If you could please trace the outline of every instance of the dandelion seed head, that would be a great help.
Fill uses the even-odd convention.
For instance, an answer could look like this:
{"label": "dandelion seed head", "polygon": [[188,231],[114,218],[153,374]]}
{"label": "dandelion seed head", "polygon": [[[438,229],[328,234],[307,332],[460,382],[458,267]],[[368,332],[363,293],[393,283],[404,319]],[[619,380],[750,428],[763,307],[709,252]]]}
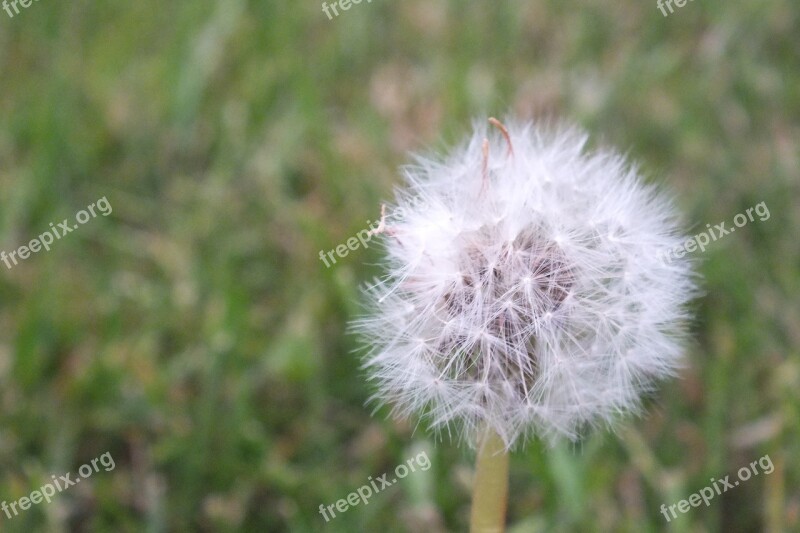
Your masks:
{"label": "dandelion seed head", "polygon": [[[364,365],[376,388],[375,401],[390,404],[397,415],[425,417],[434,429],[456,430],[471,445],[485,423],[494,428],[510,448],[534,436],[552,440],[579,437],[586,427],[611,422],[620,414],[637,410],[641,395],[680,366],[686,338],[687,304],[696,294],[696,275],[689,259],[665,264],[660,253],[684,242],[680,218],[668,194],[643,182],[636,167],[615,151],[586,149],[587,135],[572,127],[541,129],[529,123],[507,123],[508,139],[478,123],[472,136],[444,158],[419,157],[403,170],[408,187],[398,190],[395,204],[387,208],[383,241],[385,248],[385,277],[366,288],[367,312],[353,324],[366,344]],[[488,138],[488,157],[482,147]]]}

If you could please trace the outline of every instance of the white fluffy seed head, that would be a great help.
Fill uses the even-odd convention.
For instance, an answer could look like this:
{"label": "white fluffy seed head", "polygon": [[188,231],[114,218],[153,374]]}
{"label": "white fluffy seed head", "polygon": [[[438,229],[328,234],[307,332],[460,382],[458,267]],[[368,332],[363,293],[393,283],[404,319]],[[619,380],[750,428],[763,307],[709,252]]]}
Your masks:
{"label": "white fluffy seed head", "polygon": [[377,389],[374,400],[392,405],[395,414],[424,416],[433,429],[454,429],[471,445],[484,425],[492,426],[510,448],[534,435],[553,441],[559,437],[577,438],[584,427],[614,420],[618,414],[636,410],[640,396],[658,379],[674,373],[680,362],[686,337],[687,303],[696,293],[695,275],[688,259],[664,263],[662,253],[685,241],[672,200],[654,187],[643,184],[636,169],[615,151],[586,151],[587,135],[573,128],[538,129],[529,123],[508,123],[512,154],[506,139],[478,123],[473,136],[444,159],[416,158],[416,164],[403,169],[408,187],[397,192],[396,203],[388,208],[383,239],[386,249],[386,276],[366,289],[369,311],[353,325],[366,344],[365,366]]}

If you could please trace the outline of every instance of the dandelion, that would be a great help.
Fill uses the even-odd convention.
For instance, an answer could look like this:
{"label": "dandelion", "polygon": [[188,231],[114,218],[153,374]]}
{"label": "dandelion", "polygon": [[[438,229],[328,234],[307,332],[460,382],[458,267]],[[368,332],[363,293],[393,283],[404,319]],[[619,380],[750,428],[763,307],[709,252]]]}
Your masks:
{"label": "dandelion", "polygon": [[[695,275],[690,261],[662,262],[659,254],[684,242],[679,216],[669,195],[655,186],[642,183],[638,169],[617,152],[606,150],[587,151],[587,135],[572,127],[538,128],[529,123],[509,122],[508,127],[490,118],[498,133],[489,132],[485,124],[476,123],[474,135],[445,158],[418,157],[404,171],[407,187],[397,191],[395,204],[384,208],[380,227],[386,251],[385,276],[367,288],[368,312],[353,325],[368,345],[364,365],[376,388],[375,401],[392,405],[394,415],[423,417],[434,430],[453,432],[479,451],[478,474],[489,471],[488,484],[504,476],[503,454],[534,436],[553,442],[562,437],[577,439],[586,427],[611,424],[621,414],[638,410],[641,395],[679,368],[686,338],[687,303],[696,293]],[[481,501],[473,501],[473,528],[476,510]]]}

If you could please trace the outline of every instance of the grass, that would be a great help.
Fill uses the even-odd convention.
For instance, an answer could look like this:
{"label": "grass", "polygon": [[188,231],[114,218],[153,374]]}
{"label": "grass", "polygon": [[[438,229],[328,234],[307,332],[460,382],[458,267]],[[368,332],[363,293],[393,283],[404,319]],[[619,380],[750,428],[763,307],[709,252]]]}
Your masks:
{"label": "grass", "polygon": [[[797,138],[800,134],[800,72],[797,68],[799,8],[788,0],[737,3],[696,0],[664,19],[654,2],[509,2],[470,4],[452,1],[362,2],[330,22],[316,2],[41,2],[10,18],[0,11],[0,249],[10,251],[105,195],[114,213],[94,220],[0,276],[0,500],[13,501],[109,450],[117,466],[9,520],[0,513],[2,531],[463,531],[468,519],[472,456],[448,441],[438,442],[412,421],[394,421],[363,406],[370,393],[344,326],[357,311],[358,285],[375,274],[376,249],[357,250],[327,270],[317,254],[344,242],[377,216],[379,202],[389,197],[408,152],[458,141],[474,116],[512,112],[526,117],[566,117],[589,129],[595,141],[627,149],[652,178],[673,189],[698,232],[764,201],[772,215],[722,239],[700,256],[707,295],[697,302],[696,341],[681,379],[666,383],[651,399],[644,417],[628,420],[616,434],[597,432],[580,443],[550,450],[536,442],[511,458],[510,531],[790,531],[800,529],[800,270]],[[667,524],[658,510],[661,503],[672,504],[767,453],[776,467]],[[332,503],[424,450],[433,464],[325,524],[317,508]]]}

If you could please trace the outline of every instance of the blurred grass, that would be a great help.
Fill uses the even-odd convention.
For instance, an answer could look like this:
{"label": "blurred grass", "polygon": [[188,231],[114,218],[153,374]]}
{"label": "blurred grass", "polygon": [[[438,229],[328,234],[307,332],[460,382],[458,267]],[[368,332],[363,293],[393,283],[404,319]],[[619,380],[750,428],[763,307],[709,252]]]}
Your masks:
{"label": "blurred grass", "polygon": [[[0,514],[1,531],[465,531],[469,505],[470,454],[448,442],[436,442],[412,421],[391,421],[363,406],[369,394],[344,326],[357,311],[358,283],[375,275],[376,250],[357,250],[327,270],[318,257],[366,226],[398,180],[396,169],[408,151],[459,140],[473,116],[485,114],[570,118],[590,129],[596,141],[625,148],[653,176],[675,190],[698,232],[764,200],[772,216],[718,242],[702,255],[707,294],[697,305],[696,343],[681,379],[665,384],[649,403],[645,417],[627,422],[618,434],[596,433],[580,444],[547,450],[537,441],[513,457],[509,521],[513,531],[800,531],[800,288],[798,148],[800,133],[800,8],[788,0],[690,3],[666,18],[648,1],[465,3],[441,0],[361,3],[330,22],[316,2],[292,4],[227,0],[180,3],[57,3],[44,0],[10,18],[0,11],[0,247],[8,252],[104,195],[115,209],[0,276],[0,500],[12,501],[109,450],[118,466],[8,521]],[[768,453],[777,468],[666,524],[659,510]],[[426,449],[433,465],[325,524],[318,511],[419,452]]]}

